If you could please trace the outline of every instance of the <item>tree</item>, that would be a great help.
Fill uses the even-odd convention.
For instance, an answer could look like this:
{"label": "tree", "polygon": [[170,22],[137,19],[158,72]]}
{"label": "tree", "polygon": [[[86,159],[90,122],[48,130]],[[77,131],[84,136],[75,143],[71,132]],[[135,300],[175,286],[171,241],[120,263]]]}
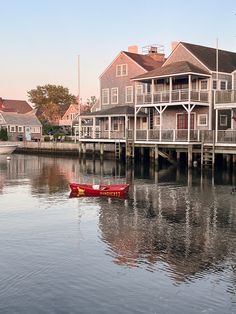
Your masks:
{"label": "tree", "polygon": [[88,97],[86,102],[88,106],[89,105],[91,108],[97,101],[97,100],[96,96],[91,96],[89,99]]}
{"label": "tree", "polygon": [[36,109],[53,104],[60,106],[65,105],[69,105],[76,102],[76,98],[74,95],[70,94],[68,88],[59,85],[55,85],[47,84],[48,85],[40,86],[36,86],[38,87],[27,92],[29,99],[29,101],[33,103],[34,104]]}

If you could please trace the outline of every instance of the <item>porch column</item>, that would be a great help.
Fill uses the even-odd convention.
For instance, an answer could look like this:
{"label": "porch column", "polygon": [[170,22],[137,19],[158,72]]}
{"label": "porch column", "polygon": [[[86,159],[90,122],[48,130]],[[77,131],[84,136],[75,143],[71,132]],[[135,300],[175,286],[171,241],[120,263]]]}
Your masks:
{"label": "porch column", "polygon": [[110,140],[111,136],[111,118],[109,115],[108,120],[108,137]]}
{"label": "porch column", "polygon": [[188,100],[190,103],[191,99],[191,92],[192,88],[191,79],[191,75],[188,75],[188,86],[189,84],[188,88],[189,86],[188,93]]}
{"label": "porch column", "polygon": [[172,77],[170,77],[170,81],[168,82],[170,82],[169,87],[169,103],[172,103]]}
{"label": "porch column", "polygon": [[188,114],[188,142],[190,142],[190,135],[191,119],[191,113],[195,106],[195,105],[188,104],[188,106],[184,105],[182,105],[187,112]]}
{"label": "porch column", "polygon": [[128,138],[128,117],[126,114],[124,118],[125,120],[125,132],[124,133],[126,141]]}
{"label": "porch column", "polygon": [[93,123],[92,136],[93,140],[95,137],[95,119],[97,118],[93,117]]}
{"label": "porch column", "polygon": [[154,79],[152,79],[151,82],[151,102],[153,105],[154,101]]}
{"label": "porch column", "polygon": [[162,106],[160,106],[160,114],[159,112],[160,116],[160,143],[162,140]]}
{"label": "porch column", "polygon": [[190,124],[191,120],[190,122],[191,114],[191,112],[188,107],[188,142],[190,142],[190,132],[191,122]]}
{"label": "porch column", "polygon": [[215,138],[216,142],[218,142],[218,109],[216,109],[216,114],[215,129],[215,133],[216,131]]}
{"label": "porch column", "polygon": [[79,141],[81,137],[81,128],[82,130],[81,125],[82,121],[80,117],[79,118],[79,129],[78,127],[79,131]]}
{"label": "porch column", "polygon": [[134,133],[133,136],[135,142],[136,140],[136,133],[137,121],[136,120],[137,116],[136,107],[134,109]]}

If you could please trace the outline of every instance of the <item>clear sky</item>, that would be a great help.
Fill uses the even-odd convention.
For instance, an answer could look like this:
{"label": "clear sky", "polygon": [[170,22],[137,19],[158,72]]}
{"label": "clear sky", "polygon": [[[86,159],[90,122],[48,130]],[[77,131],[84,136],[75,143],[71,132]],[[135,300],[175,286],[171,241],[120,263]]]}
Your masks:
{"label": "clear sky", "polygon": [[67,86],[72,94],[78,95],[78,54],[80,58],[80,93],[83,100],[91,96],[99,96],[99,76],[122,49],[126,51],[128,46],[135,45],[141,47],[151,44],[157,44],[164,45],[166,55],[170,54],[171,41],[183,41],[212,47],[216,47],[216,37],[219,41],[219,48],[236,52],[236,0],[230,0],[219,1],[213,0],[171,0],[167,1],[151,0],[82,0],[0,0],[1,15],[0,24],[0,97],[11,99],[27,99],[27,91],[34,88],[38,85],[53,84]]}

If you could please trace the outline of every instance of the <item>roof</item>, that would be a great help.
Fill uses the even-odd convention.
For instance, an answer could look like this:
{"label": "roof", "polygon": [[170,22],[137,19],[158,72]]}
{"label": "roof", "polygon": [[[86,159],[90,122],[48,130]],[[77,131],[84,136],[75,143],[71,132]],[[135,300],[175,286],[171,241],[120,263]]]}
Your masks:
{"label": "roof", "polygon": [[10,124],[14,125],[15,124],[19,125],[34,126],[41,126],[41,123],[33,112],[33,111],[30,112],[25,114],[21,114],[17,113],[0,111],[0,113],[3,117],[6,122],[6,124]]}
{"label": "roof", "polygon": [[[134,107],[128,106],[117,106],[115,107],[109,108],[93,112],[85,113],[78,116],[76,117],[91,118],[94,116],[103,116],[105,117],[114,115],[115,116],[126,116],[124,115],[134,116]],[[139,111],[137,115],[140,116],[146,116],[147,114],[141,111]]]}
{"label": "roof", "polygon": [[[188,43],[184,42],[180,42],[180,44],[181,44],[186,48],[195,56],[206,66],[212,71],[216,71],[216,69],[217,49]],[[236,53],[234,52],[227,51],[218,49],[218,71],[221,72],[232,73],[236,68]]]}
{"label": "roof", "polygon": [[161,61],[157,61],[150,55],[146,55],[133,53],[125,51],[121,51],[133,60],[147,71],[150,71],[158,67],[161,67],[165,60]]}
{"label": "roof", "polygon": [[97,116],[101,116],[118,115],[134,115],[134,107],[128,106],[116,106],[111,108],[103,109],[98,111],[81,114],[81,116],[86,117]]}
{"label": "roof", "polygon": [[165,66],[163,66],[154,70],[148,72],[138,76],[133,79],[137,79],[152,78],[168,76],[184,73],[195,73],[207,75],[210,75],[209,72],[205,71],[189,62],[185,61],[178,61],[180,62],[175,62]]}
{"label": "roof", "polygon": [[32,111],[32,107],[26,101],[22,100],[18,100],[2,99],[2,102],[0,98],[0,102],[1,101],[3,106],[2,108],[3,112],[6,108],[6,111],[9,111],[21,113],[23,114]]}

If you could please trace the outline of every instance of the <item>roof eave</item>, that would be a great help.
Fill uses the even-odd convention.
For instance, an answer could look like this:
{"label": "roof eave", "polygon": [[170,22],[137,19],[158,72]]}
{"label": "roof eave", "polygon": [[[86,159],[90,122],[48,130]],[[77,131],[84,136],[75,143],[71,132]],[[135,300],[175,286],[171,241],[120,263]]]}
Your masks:
{"label": "roof eave", "polygon": [[166,75],[162,75],[154,76],[139,78],[134,78],[130,80],[135,81],[146,80],[153,79],[162,78],[173,77],[187,75],[191,75],[189,74],[195,75],[209,77],[212,75],[208,74],[194,72],[182,72],[184,73],[179,73]]}

